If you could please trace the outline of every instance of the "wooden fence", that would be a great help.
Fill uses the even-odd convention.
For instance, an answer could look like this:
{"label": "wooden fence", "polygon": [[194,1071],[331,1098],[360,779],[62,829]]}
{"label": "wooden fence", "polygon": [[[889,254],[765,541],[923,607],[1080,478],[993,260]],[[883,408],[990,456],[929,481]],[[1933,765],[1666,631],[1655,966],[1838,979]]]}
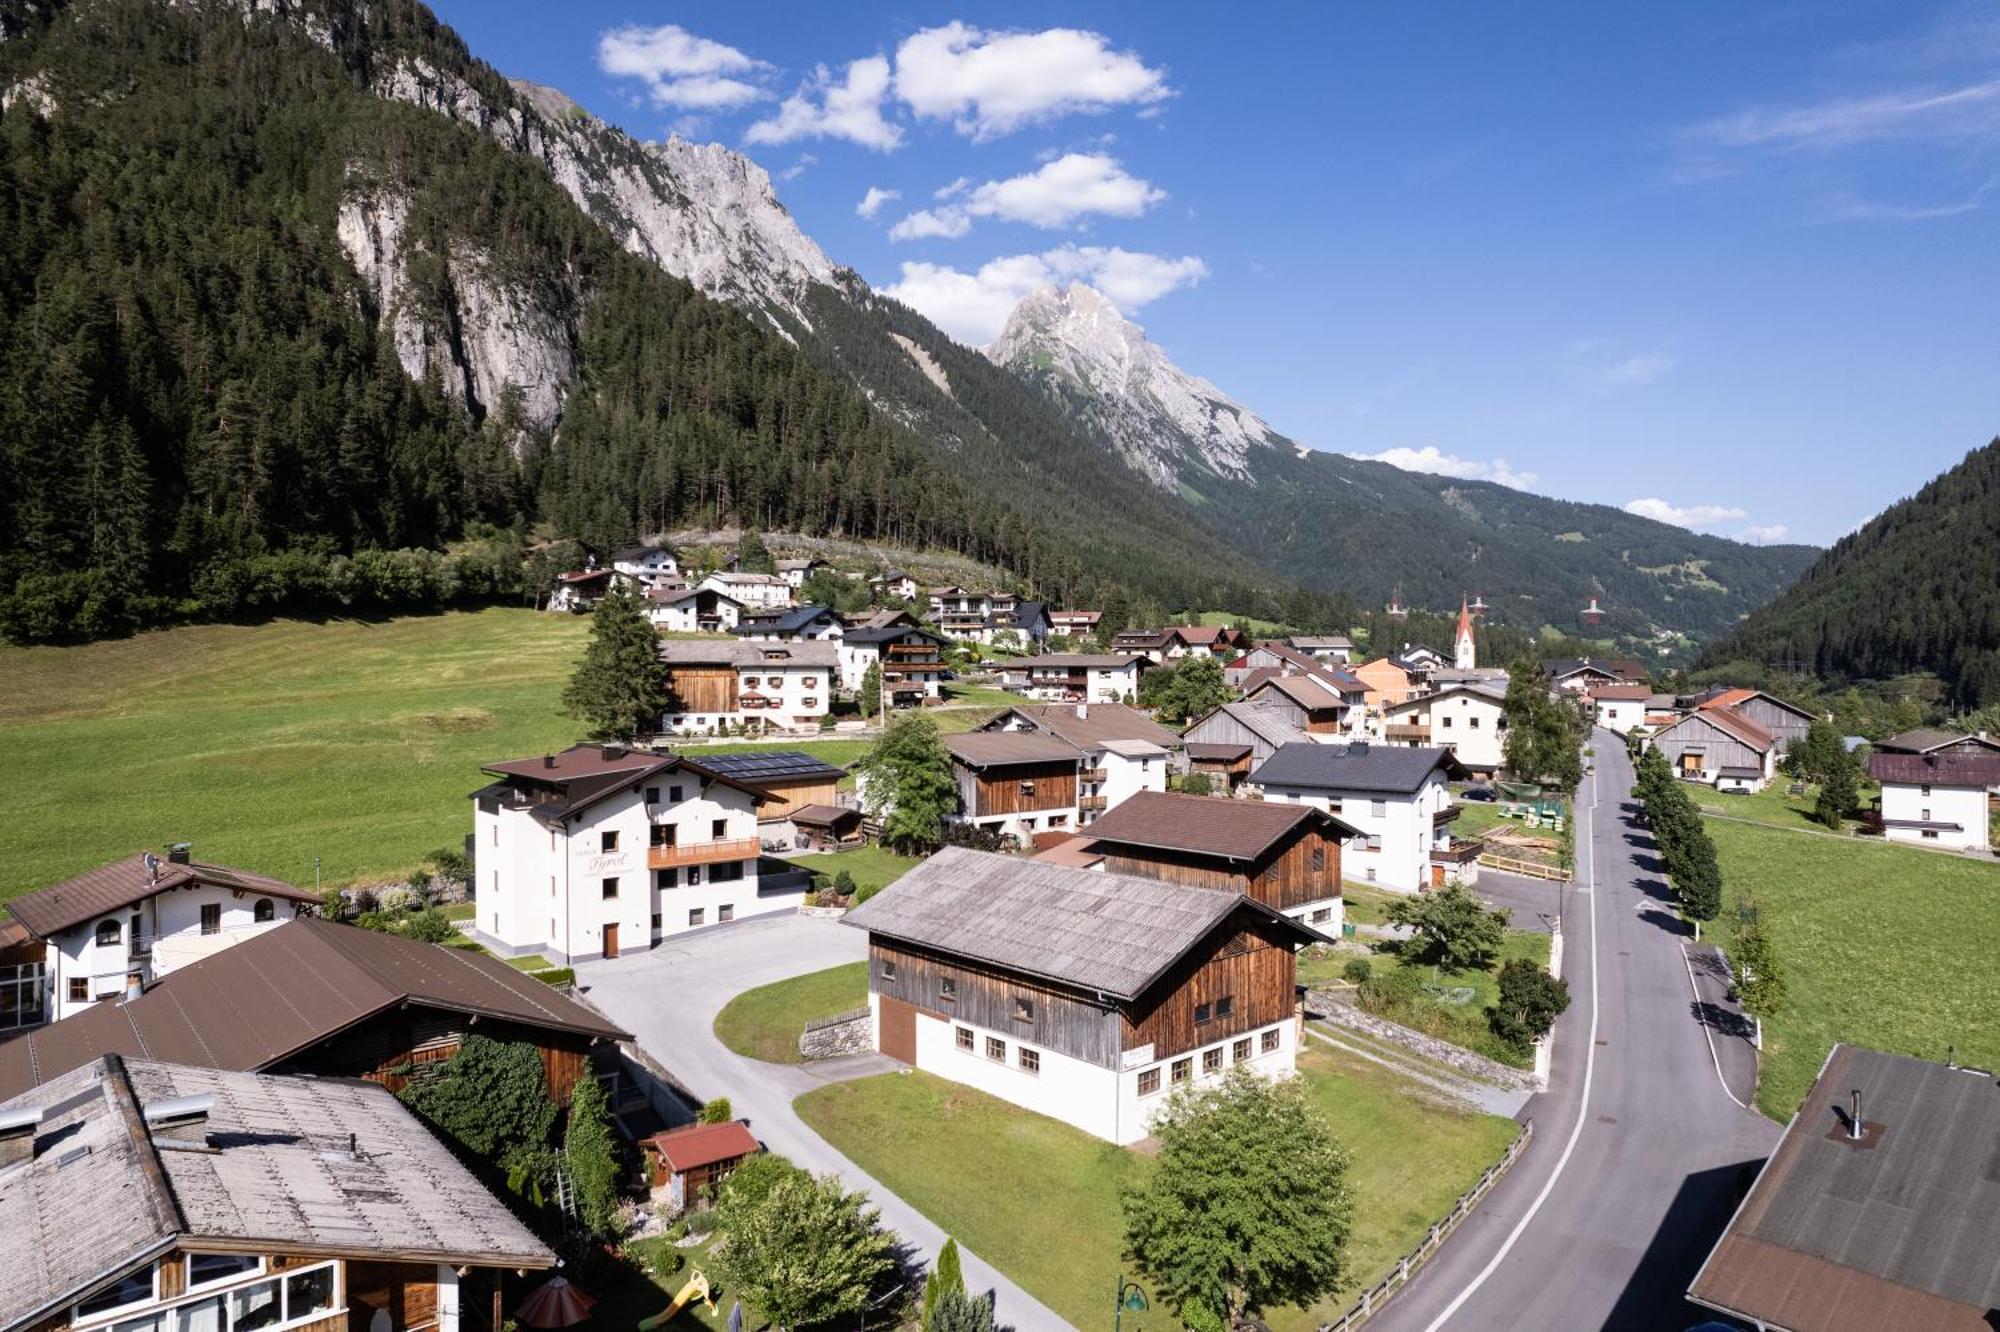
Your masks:
{"label": "wooden fence", "polygon": [[1571,872],[1557,866],[1490,853],[1479,855],[1478,862],[1481,866],[1519,875],[1568,883],[1572,877]]}
{"label": "wooden fence", "polygon": [[1319,1332],[1352,1332],[1385,1307],[1393,1295],[1404,1286],[1440,1248],[1445,1240],[1504,1176],[1530,1143],[1534,1133],[1534,1124],[1531,1118],[1500,1158],[1484,1172],[1478,1182],[1459,1198],[1444,1218],[1432,1225],[1417,1247],[1399,1259],[1387,1277],[1367,1291],[1336,1320],[1320,1326]]}

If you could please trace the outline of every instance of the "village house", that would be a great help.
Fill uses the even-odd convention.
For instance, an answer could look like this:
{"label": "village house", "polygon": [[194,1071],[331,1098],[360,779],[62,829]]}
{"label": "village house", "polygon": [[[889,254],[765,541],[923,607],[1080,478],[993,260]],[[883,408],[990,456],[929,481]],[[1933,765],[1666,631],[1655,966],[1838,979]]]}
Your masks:
{"label": "village house", "polygon": [[1596,660],[1587,657],[1575,659],[1544,659],[1540,665],[1552,689],[1580,694],[1597,685],[1646,683],[1648,674],[1643,664],[1631,659],[1612,659]]}
{"label": "village house", "polygon": [[815,573],[823,571],[832,572],[834,567],[824,559],[808,558],[781,559],[774,562],[778,575],[795,595]]}
{"label": "village house", "polygon": [[1602,684],[1592,686],[1585,691],[1594,713],[1594,724],[1622,736],[1646,728],[1649,706],[1653,697],[1651,686],[1643,684]]}
{"label": "village house", "polygon": [[1021,600],[1008,609],[996,611],[989,622],[984,642],[996,644],[1010,643],[1021,650],[1039,651],[1046,643],[1053,629],[1045,602]]}
{"label": "village house", "polygon": [[1689,1300],[1752,1327],[1813,1332],[1883,1332],[1888,1329],[1924,1329],[1928,1332],[1992,1332],[2000,1291],[2000,1179],[1990,1167],[2000,1134],[2000,1096],[1992,1073],[1841,1044],[1834,1045],[1808,1094],[1687,1290]]}
{"label": "village house", "polygon": [[1790,747],[1803,741],[1815,719],[1813,713],[1758,690],[1736,688],[1711,692],[1698,698],[1697,710],[1726,709],[1752,722],[1773,737],[1780,759]]}
{"label": "village house", "polygon": [[1265,641],[1251,644],[1239,655],[1225,663],[1223,669],[1224,681],[1234,688],[1243,689],[1253,676],[1260,678],[1269,674],[1300,674],[1315,675],[1328,679],[1341,678],[1353,680],[1339,665],[1324,661],[1283,642]]}
{"label": "village house", "polygon": [[1137,698],[1140,672],[1152,664],[1147,658],[1069,653],[1022,658],[1006,663],[1001,675],[1008,688],[1018,689],[1029,697],[1046,702],[1116,703]]}
{"label": "village house", "polygon": [[1139,791],[1165,791],[1167,777],[1181,738],[1139,709],[1113,703],[1018,707],[1008,709],[982,727],[985,731],[1042,733],[1072,745],[1082,756],[1078,773],[1080,825],[1086,826]]}
{"label": "village house", "polygon": [[548,604],[549,610],[579,613],[590,610],[609,590],[615,573],[612,569],[590,569],[558,573]]}
{"label": "village house", "polygon": [[415,1066],[449,1058],[471,1032],[536,1047],[554,1099],[565,1105],[577,1081],[590,1074],[593,1050],[630,1037],[599,1015],[527,974],[474,950],[441,947],[396,935],[308,917],[289,921],[234,948],[182,967],[133,997],[99,1006],[0,1044],[0,1099],[11,1098],[107,1055],[144,1056],[247,1072],[295,1073],[373,1081],[399,1091]]}
{"label": "village house", "polygon": [[231,946],[319,904],[317,895],[268,876],[193,861],[188,844],[178,844],[164,857],[145,851],[10,900],[7,910],[32,938],[45,944],[42,1010],[59,1021],[101,1002],[114,1000],[195,957]]}
{"label": "village house", "polygon": [[744,605],[733,597],[709,587],[665,586],[649,589],[645,594],[646,614],[650,623],[658,630],[679,633],[721,633],[736,630],[744,612]]}
{"label": "village house", "polygon": [[939,633],[952,641],[991,643],[996,618],[1005,613],[1011,615],[1017,602],[1014,594],[1005,592],[976,591],[954,585],[929,589],[927,595],[931,621]]}
{"label": "village house", "polygon": [[1881,785],[1880,808],[1885,838],[1959,850],[1990,851],[1992,803],[1988,793],[2000,788],[2000,751],[1978,752],[1942,747],[1931,753],[1875,752],[1869,756],[1868,774]]}
{"label": "village house", "polygon": [[616,551],[612,557],[612,570],[644,589],[680,583],[680,567],[674,552],[663,548],[635,545]]}
{"label": "village house", "polygon": [[764,731],[817,731],[830,708],[839,668],[838,645],[824,641],[768,641],[705,639],[671,639],[659,643],[659,656],[665,664],[672,701],[661,722],[663,730],[675,732],[715,730],[725,725]]}
{"label": "village house", "polygon": [[871,666],[878,668],[882,695],[890,708],[918,706],[941,697],[942,681],[948,669],[944,659],[945,639],[909,621],[907,614],[883,623],[848,627],[838,644],[839,677],[842,689],[858,696]]}
{"label": "village house", "polygon": [[915,579],[908,573],[899,569],[890,569],[869,579],[870,585],[886,597],[906,602],[914,602],[918,599],[919,588]]}
{"label": "village house", "polygon": [[805,889],[797,875],[760,881],[758,816],[771,797],[755,786],[727,778],[687,758],[592,744],[553,754],[486,765],[493,781],[474,793],[475,939],[503,956],[539,953],[564,963],[646,950],[668,937],[761,914],[796,910]]}
{"label": "village house", "polygon": [[1885,753],[1936,755],[2000,756],[2000,743],[1981,732],[1977,734],[1934,728],[1913,728],[1876,742],[1871,746],[1876,752]]}
{"label": "village house", "polygon": [[1095,636],[1101,621],[1101,612],[1094,610],[1051,610],[1049,616],[1052,632],[1075,640]]}
{"label": "village house", "polygon": [[0,920],[0,1034],[50,1021],[50,996],[47,983],[46,944],[35,938],[15,919]]}
{"label": "village house", "polygon": [[503,1277],[554,1267],[556,1256],[386,1089],[344,1081],[262,1075],[111,1055],[86,1064],[0,1106],[0,1327],[10,1332],[358,1332],[503,1325]]}
{"label": "village house", "polygon": [[1172,630],[1142,629],[1126,629],[1115,634],[1110,645],[1111,654],[1125,656],[1143,656],[1156,664],[1165,664],[1169,650],[1176,642]]}
{"label": "village house", "polygon": [[1238,629],[1228,626],[1181,625],[1170,627],[1166,632],[1170,636],[1165,648],[1166,658],[1173,660],[1193,655],[1206,655],[1226,662],[1241,654],[1251,645],[1248,637]]}
{"label": "village house", "polygon": [[1390,706],[1406,702],[1424,692],[1427,680],[1422,670],[1390,657],[1379,657],[1349,669],[1349,673],[1364,686],[1365,705],[1370,713],[1379,716]]}
{"label": "village house", "polygon": [[1294,635],[1287,641],[1289,646],[1299,652],[1323,662],[1336,665],[1346,665],[1353,659],[1354,645],[1351,639],[1343,635]]}
{"label": "village house", "polygon": [[1273,910],[1331,935],[1338,935],[1342,925],[1341,846],[1356,830],[1313,806],[1148,791],[1130,797],[1090,827],[1088,836],[1103,871],[1243,894]]}
{"label": "village house", "polygon": [[1776,739],[1759,724],[1727,707],[1701,707],[1653,733],[1644,743],[1662,754],[1680,780],[1710,785],[1725,793],[1752,793],[1762,790],[1776,772]]}
{"label": "village house", "polygon": [[1256,767],[1286,744],[1309,741],[1309,734],[1275,710],[1240,701],[1221,704],[1190,723],[1181,735],[1189,771],[1205,775],[1220,790],[1234,792]]}
{"label": "village house", "polygon": [[814,829],[825,825],[829,817],[823,810],[840,805],[839,786],[845,771],[803,751],[761,748],[747,752],[727,754],[703,754],[700,764],[710,771],[760,791],[771,798],[759,808],[758,835],[763,845],[789,848],[797,844],[802,830],[794,820],[804,811]]}
{"label": "village house", "polygon": [[1476,777],[1491,778],[1504,765],[1506,732],[1505,689],[1478,685],[1454,685],[1384,709],[1382,735],[1385,745],[1409,748],[1440,747],[1450,751],[1461,766]]}
{"label": "village house", "polygon": [[1026,844],[1038,830],[1074,830],[1078,822],[1078,783],[1083,754],[1076,747],[1043,732],[982,731],[944,736],[959,794],[960,809],[950,821],[996,832]]}
{"label": "village house", "polygon": [[1347,744],[1288,744],[1252,772],[1250,779],[1270,801],[1312,805],[1338,817],[1357,834],[1346,843],[1346,875],[1406,894],[1454,880],[1476,882],[1479,842],[1453,840],[1449,826],[1459,813],[1445,782],[1464,773],[1449,750],[1438,747],[1412,749],[1354,742]]}
{"label": "village house", "polygon": [[1151,1119],[1177,1089],[1212,1081],[1239,1067],[1275,1079],[1294,1074],[1299,1040],[1295,948],[1325,937],[1240,894],[947,847],[845,917],[845,924],[868,931],[871,1026],[874,1046],[890,1057],[1125,1146],[1149,1135]]}
{"label": "village house", "polygon": [[1343,690],[1336,682],[1321,674],[1267,674],[1255,672],[1245,690],[1244,703],[1278,713],[1293,725],[1311,735],[1336,735],[1359,728],[1365,720],[1365,687],[1347,676],[1349,689]]}
{"label": "village house", "polygon": [[802,605],[779,611],[761,611],[742,615],[734,629],[739,637],[757,641],[839,641],[844,635],[847,626],[837,613],[828,608],[814,605]]}
{"label": "village house", "polygon": [[700,589],[716,592],[731,598],[746,611],[781,609],[791,605],[793,588],[785,579],[777,575],[746,572],[731,569],[714,572],[701,579],[696,585]]}

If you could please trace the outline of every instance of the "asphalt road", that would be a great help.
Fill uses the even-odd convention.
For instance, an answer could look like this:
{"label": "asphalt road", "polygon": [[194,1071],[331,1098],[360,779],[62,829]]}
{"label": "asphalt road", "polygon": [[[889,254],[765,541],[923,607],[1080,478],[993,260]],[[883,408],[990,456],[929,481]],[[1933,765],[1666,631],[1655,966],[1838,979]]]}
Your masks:
{"label": "asphalt road", "polygon": [[1528,1102],[1537,1137],[1530,1150],[1431,1263],[1370,1326],[1393,1331],[1490,1328],[1617,1329],[1624,1332],[1687,1328],[1706,1317],[1681,1295],[1730,1213],[1751,1172],[1775,1145],[1781,1128],[1739,1104],[1749,1063],[1712,1018],[1720,993],[1712,986],[1697,992],[1683,945],[1686,940],[1649,839],[1634,821],[1630,764],[1620,739],[1600,730],[1594,737],[1596,770],[1578,792],[1578,881],[1558,892],[1565,936],[1564,972],[1573,1002],[1558,1024],[1551,1090]]}
{"label": "asphalt road", "polygon": [[[945,1241],[944,1232],[812,1131],[792,1109],[793,1099],[829,1082],[900,1068],[881,1055],[868,1055],[807,1065],[774,1064],[737,1055],[714,1038],[713,1020],[727,1001],[748,988],[866,958],[866,935],[835,920],[795,916],[774,916],[689,935],[646,953],[579,964],[577,974],[591,1001],[637,1038],[639,1044],[700,1098],[729,1097],[734,1111],[766,1147],[817,1173],[836,1172],[850,1189],[867,1192],[887,1226],[908,1245],[907,1259],[927,1268]],[[1027,1332],[1068,1328],[1066,1321],[961,1245],[964,1276],[969,1290],[994,1293],[997,1324]]]}

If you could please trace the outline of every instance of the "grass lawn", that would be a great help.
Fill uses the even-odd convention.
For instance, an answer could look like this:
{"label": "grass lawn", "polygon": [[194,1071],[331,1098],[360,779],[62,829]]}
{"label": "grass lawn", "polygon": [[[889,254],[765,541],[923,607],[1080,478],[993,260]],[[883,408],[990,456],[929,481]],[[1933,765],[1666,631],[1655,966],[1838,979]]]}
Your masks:
{"label": "grass lawn", "polygon": [[941,688],[948,707],[969,705],[997,709],[1015,706],[1025,702],[1021,697],[997,686],[960,680],[946,682]]}
{"label": "grass lawn", "polygon": [[1252,637],[1259,639],[1280,638],[1293,632],[1291,627],[1274,622],[1218,610],[1202,611],[1197,618],[1202,626],[1216,626],[1233,625]]}
{"label": "grass lawn", "polygon": [[867,962],[854,962],[759,987],[736,996],[719,1013],[713,1025],[716,1038],[737,1054],[772,1062],[802,1063],[797,1044],[806,1021],[852,1010],[867,1004]]}
{"label": "grass lawn", "polygon": [[1344,921],[1360,924],[1387,924],[1387,909],[1389,904],[1405,895],[1362,882],[1344,881],[1342,887]]}
{"label": "grass lawn", "polygon": [[1795,1110],[1835,1040],[1938,1060],[1955,1044],[1959,1061],[1988,1068],[2000,1067],[2000,973],[1993,960],[1993,942],[2000,937],[2000,863],[1974,861],[1862,839],[1843,841],[1712,819],[1706,826],[1716,845],[1725,887],[1724,911],[1712,928],[1725,950],[1733,939],[1737,907],[1754,899],[1785,971],[1789,1007],[1764,1027],[1765,1047],[1757,1098],[1760,1109],[1783,1123]]}
{"label": "grass lawn", "polygon": [[[459,847],[471,825],[468,793],[482,784],[481,763],[562,749],[580,737],[578,723],[560,713],[560,692],[586,640],[589,620],[514,607],[387,620],[279,621],[250,626],[186,626],[76,647],[0,647],[0,675],[12,683],[0,701],[0,798],[14,815],[0,831],[0,900],[147,848],[190,839],[199,858],[312,885],[316,856],[327,886],[403,878],[437,848]],[[796,746],[838,763],[849,762],[867,747],[862,741],[817,741]]]}
{"label": "grass lawn", "polygon": [[[1398,970],[1414,971],[1420,984],[1454,990],[1468,988],[1474,993],[1466,1003],[1451,1003],[1441,996],[1428,996],[1421,1011],[1412,1013],[1385,1013],[1384,1016],[1500,1061],[1523,1067],[1530,1061],[1493,1039],[1484,1010],[1498,1000],[1497,975],[1503,963],[1519,958],[1531,959],[1546,968],[1549,958],[1550,936],[1533,931],[1511,930],[1506,933],[1499,957],[1490,970],[1441,974],[1434,965],[1403,963],[1387,940],[1372,944],[1367,957],[1373,974],[1379,977]],[[1320,985],[1341,981],[1343,967],[1356,954],[1344,951],[1325,957],[1300,957],[1297,976],[1301,984]]]}
{"label": "grass lawn", "polygon": [[858,888],[885,887],[920,862],[917,858],[904,856],[877,845],[846,851],[793,856],[788,863],[821,875],[831,880],[844,870],[850,874]]}
{"label": "grass lawn", "polygon": [[[1121,1188],[1144,1179],[1152,1160],[928,1073],[887,1074],[816,1090],[795,1102],[807,1123],[875,1177],[1078,1327],[1101,1327],[1117,1276],[1133,1270],[1122,1258]],[[1409,1086],[1394,1074],[1314,1042],[1300,1057],[1311,1094],[1353,1156],[1350,1179],[1356,1198],[1356,1225],[1349,1249],[1352,1293],[1416,1240],[1506,1147],[1516,1129],[1513,1122],[1439,1107],[1411,1095]],[[1270,1310],[1265,1317],[1278,1332],[1305,1332],[1343,1302],[1339,1296],[1318,1310]]]}

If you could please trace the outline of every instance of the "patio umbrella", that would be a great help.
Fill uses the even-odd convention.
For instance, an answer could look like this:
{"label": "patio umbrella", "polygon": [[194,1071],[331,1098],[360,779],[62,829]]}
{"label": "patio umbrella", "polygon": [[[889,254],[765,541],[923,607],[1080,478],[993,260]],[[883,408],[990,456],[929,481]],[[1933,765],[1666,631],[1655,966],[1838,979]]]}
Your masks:
{"label": "patio umbrella", "polygon": [[529,1295],[516,1310],[515,1318],[529,1327],[552,1329],[567,1327],[585,1320],[595,1299],[574,1287],[563,1277],[557,1276]]}

